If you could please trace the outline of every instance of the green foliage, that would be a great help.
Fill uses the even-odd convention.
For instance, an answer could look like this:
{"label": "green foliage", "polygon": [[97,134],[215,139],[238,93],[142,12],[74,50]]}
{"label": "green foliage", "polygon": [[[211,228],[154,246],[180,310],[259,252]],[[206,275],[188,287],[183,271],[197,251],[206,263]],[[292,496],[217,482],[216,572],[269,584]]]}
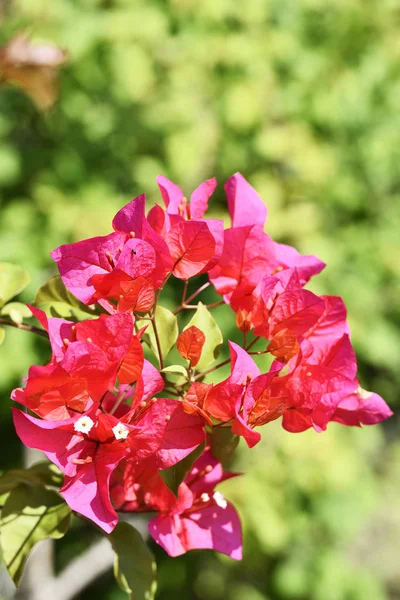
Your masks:
{"label": "green foliage", "polygon": [[[220,185],[209,205],[213,216],[227,219],[221,183],[239,169],[257,189],[269,207],[268,234],[327,261],[327,269],[310,285],[316,293],[341,294],[346,302],[363,388],[379,391],[396,410],[400,385],[400,325],[399,96],[398,2],[391,0],[245,0],[170,0],[54,1],[13,0],[1,25],[4,40],[25,24],[35,37],[52,40],[69,50],[72,59],[63,72],[59,106],[44,117],[18,89],[0,87],[0,260],[23,265],[33,279],[20,298],[31,303],[36,289],[56,270],[48,255],[57,245],[110,232],[111,217],[128,200],[145,190],[150,202],[161,202],[154,177],[160,172],[179,182],[187,196],[200,181],[216,174]],[[400,449],[397,420],[393,417],[386,427],[349,431],[334,425],[321,435],[310,432],[295,437],[281,431],[278,421],[263,428],[263,442],[250,452],[240,444],[233,467],[247,474],[223,485],[227,496],[238,503],[245,527],[244,561],[239,565],[208,553],[193,553],[173,561],[157,550],[160,567],[159,599],[196,598],[200,600],[387,600],[399,595],[398,563],[400,532],[398,504]],[[30,363],[45,363],[49,354],[38,346],[43,340],[9,329],[0,351],[1,373],[0,431],[8,454],[2,457],[6,466],[19,466],[19,447],[9,418],[9,390],[20,383]],[[226,339],[236,339],[229,308],[212,312]],[[100,582],[97,592],[86,591],[85,598],[119,599]],[[171,289],[171,305],[180,301],[180,290]],[[66,537],[63,553],[74,553]]]}
{"label": "green foliage", "polygon": [[54,464],[47,462],[40,462],[33,465],[28,469],[16,469],[10,470],[0,476],[0,495],[9,492],[22,483],[33,485],[41,485],[60,488],[63,482],[63,474]]}
{"label": "green foliage", "polygon": [[187,474],[190,470],[194,461],[201,455],[204,450],[205,444],[203,443],[182,460],[175,465],[161,471],[160,474],[163,480],[171,491],[177,496],[179,486],[182,482]]}
{"label": "green foliage", "polygon": [[40,486],[22,483],[10,491],[2,508],[0,522],[1,530],[0,539],[4,562],[11,576],[16,584],[20,581],[25,561],[30,551],[37,542],[49,538],[57,539],[63,537],[67,530],[69,525],[71,510],[61,497],[55,492]]}
{"label": "green foliage", "polygon": [[32,316],[32,314],[28,307],[24,304],[20,302],[8,302],[0,311],[0,315],[4,315],[9,316],[11,320],[17,324],[21,324],[23,322],[24,318],[28,318]]}
{"label": "green foliage", "polygon": [[[169,310],[161,305],[157,305],[155,316],[155,321],[160,343],[162,355],[165,358],[175,344],[179,333],[177,319],[175,315]],[[152,322],[141,320],[137,322],[138,328],[148,326],[143,337],[156,357],[159,356]]]}
{"label": "green foliage", "polygon": [[157,586],[156,581],[156,564],[153,556],[139,532],[129,524],[125,522],[120,522],[109,536],[109,538],[116,555],[114,566],[114,573],[117,581],[122,590],[129,594],[130,600],[153,600]]}
{"label": "green foliage", "polygon": [[19,294],[28,285],[30,280],[29,276],[23,268],[17,265],[2,262],[4,263],[0,263],[0,308],[3,307],[6,302]]}
{"label": "green foliage", "polygon": [[195,326],[203,332],[206,338],[206,340],[202,350],[201,356],[196,366],[196,370],[202,370],[215,360],[218,358],[223,339],[221,331],[210,311],[199,301],[197,310],[186,327]]}
{"label": "green foliage", "polygon": [[173,365],[163,368],[161,372],[166,373],[174,374],[175,375],[179,375],[187,379],[188,375],[187,373],[187,369],[181,365]]}
{"label": "green foliage", "polygon": [[213,428],[212,433],[210,436],[210,445],[212,454],[220,461],[225,468],[229,466],[235,451],[240,441],[240,437],[232,433],[230,427],[220,427],[216,428]]}
{"label": "green foliage", "polygon": [[35,297],[34,304],[39,308],[45,311],[48,316],[53,317],[60,317],[71,320],[82,320],[96,317],[99,313],[98,307],[94,308],[85,305],[75,298],[65,287],[60,276],[58,275],[52,277],[43,285],[38,290]]}

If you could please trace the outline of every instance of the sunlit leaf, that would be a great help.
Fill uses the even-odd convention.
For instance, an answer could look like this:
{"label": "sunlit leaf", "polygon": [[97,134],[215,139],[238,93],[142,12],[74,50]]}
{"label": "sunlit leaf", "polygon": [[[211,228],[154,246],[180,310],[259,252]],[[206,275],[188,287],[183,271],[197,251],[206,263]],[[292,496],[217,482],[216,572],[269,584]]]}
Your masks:
{"label": "sunlit leaf", "polygon": [[62,498],[55,491],[49,490],[42,486],[32,486],[21,484],[13,489],[6,500],[1,513],[0,526],[0,541],[3,555],[3,559],[8,570],[16,585],[21,577],[25,561],[29,553],[36,543],[47,538],[61,538],[66,532],[69,525],[71,510]]}
{"label": "sunlit leaf", "polygon": [[196,366],[199,371],[214,361],[219,356],[220,348],[223,342],[222,334],[215,320],[208,309],[199,301],[198,307],[187,327],[196,326],[205,336],[205,340],[200,359]]}
{"label": "sunlit leaf", "polygon": [[191,468],[194,462],[203,452],[205,444],[203,443],[182,460],[176,464],[159,472],[165,483],[172,492],[177,496],[178,488]]}
{"label": "sunlit leaf", "polygon": [[187,379],[187,369],[181,365],[173,365],[166,367],[160,372],[166,373],[170,373],[174,374],[181,375]]}
{"label": "sunlit leaf", "polygon": [[109,536],[109,539],[116,555],[114,565],[114,575],[121,589],[130,594],[131,600],[154,600],[156,589],[156,564],[153,556],[147,545],[138,531],[128,523],[124,522],[120,522]]}
{"label": "sunlit leaf", "polygon": [[24,304],[19,302],[10,302],[5,305],[2,309],[0,313],[1,315],[5,315],[9,316],[12,321],[18,324],[21,324],[25,318],[31,318],[32,314],[28,307]]}
{"label": "sunlit leaf", "polygon": [[221,462],[224,467],[228,466],[231,459],[238,445],[240,440],[239,436],[233,434],[230,428],[226,427],[214,427],[209,437],[211,450],[212,454]]}
{"label": "sunlit leaf", "polygon": [[42,485],[60,488],[63,482],[63,473],[53,464],[45,461],[34,464],[29,469],[17,469],[7,471],[0,476],[0,495],[15,488],[20,484],[23,483],[31,485]]}
{"label": "sunlit leaf", "polygon": [[60,276],[57,275],[50,278],[44,285],[39,288],[34,301],[35,306],[45,311],[48,316],[53,317],[60,317],[72,320],[83,320],[96,317],[101,311],[97,305],[94,309],[82,303],[66,289]]}
{"label": "sunlit leaf", "polygon": [[[169,310],[162,306],[158,305],[156,309],[155,317],[156,325],[163,357],[165,358],[175,344],[178,336],[178,330],[177,317]],[[152,323],[148,321],[143,321],[141,320],[137,322],[138,328],[140,328],[149,325],[144,335],[144,339],[154,353],[158,358],[158,352],[156,340]]]}
{"label": "sunlit leaf", "polygon": [[22,267],[9,263],[0,263],[0,308],[3,307],[6,302],[19,294],[30,282],[30,277]]}

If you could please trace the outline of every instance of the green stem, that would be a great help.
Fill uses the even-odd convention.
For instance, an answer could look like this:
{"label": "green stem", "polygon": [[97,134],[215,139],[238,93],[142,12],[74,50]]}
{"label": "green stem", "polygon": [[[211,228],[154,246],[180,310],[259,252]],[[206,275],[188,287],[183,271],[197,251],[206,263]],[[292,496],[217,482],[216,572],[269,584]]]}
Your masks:
{"label": "green stem", "polygon": [[163,359],[160,339],[157,327],[155,316],[158,301],[160,293],[160,289],[156,294],[155,300],[150,318],[152,323],[154,333],[157,349],[160,368],[162,370],[164,367],[164,363]]}

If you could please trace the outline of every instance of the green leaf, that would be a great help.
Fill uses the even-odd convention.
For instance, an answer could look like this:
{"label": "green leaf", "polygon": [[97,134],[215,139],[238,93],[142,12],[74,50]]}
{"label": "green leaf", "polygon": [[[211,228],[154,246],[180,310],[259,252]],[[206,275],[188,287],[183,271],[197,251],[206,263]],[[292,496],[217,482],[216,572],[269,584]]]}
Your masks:
{"label": "green leaf", "polygon": [[30,282],[30,277],[22,267],[9,263],[0,263],[0,309],[8,301],[20,293]]}
{"label": "green leaf", "polygon": [[0,314],[9,316],[14,323],[21,324],[25,318],[31,318],[32,314],[29,308],[25,304],[18,302],[12,302],[6,304],[2,309]]}
{"label": "green leaf", "polygon": [[182,460],[173,466],[159,472],[164,482],[176,496],[180,485],[191,468],[194,462],[202,453],[206,444],[204,442],[198,446],[198,447]]}
{"label": "green leaf", "polygon": [[203,347],[201,357],[196,367],[197,370],[201,370],[218,358],[223,339],[220,329],[208,309],[199,301],[197,310],[185,329],[194,325],[204,333],[206,337],[206,341]]}
{"label": "green leaf", "polygon": [[231,429],[227,427],[214,427],[209,437],[210,441],[210,447],[212,455],[221,462],[224,467],[228,466],[239,443],[240,437],[232,433]]}
{"label": "green leaf", "polygon": [[12,490],[5,502],[1,515],[0,524],[0,540],[4,561],[8,570],[17,586],[21,577],[25,561],[29,553],[36,543],[47,538],[57,539],[63,537],[67,530],[69,525],[71,510],[65,502],[57,493],[42,486],[29,486],[25,484],[21,484]]}
{"label": "green leaf", "polygon": [[5,338],[5,330],[2,328],[0,328],[0,345],[2,344]]}
{"label": "green leaf", "polygon": [[74,296],[67,289],[64,285],[60,276],[57,275],[50,278],[44,285],[39,288],[34,301],[35,306],[45,311],[48,316],[66,318],[79,321],[91,318],[95,318],[101,313],[101,309],[97,306],[92,308],[83,304]]}
{"label": "green leaf", "polygon": [[187,369],[181,365],[174,365],[166,367],[160,371],[163,373],[170,373],[184,376],[187,380],[188,376]]}
{"label": "green leaf", "polygon": [[44,461],[35,464],[28,469],[20,469],[10,470],[4,473],[0,477],[0,495],[8,491],[10,491],[22,483],[29,485],[42,485],[60,488],[63,483],[63,474],[54,464]]}
{"label": "green leaf", "polygon": [[116,555],[114,565],[114,575],[121,589],[130,594],[131,600],[154,600],[157,585],[156,580],[156,564],[153,555],[137,530],[129,524],[125,522],[120,522],[109,536],[109,539]]}
{"label": "green leaf", "polygon": [[[176,342],[179,333],[178,328],[177,317],[169,310],[162,306],[158,305],[156,309],[155,316],[156,325],[161,347],[162,354],[164,358],[166,357]],[[149,346],[157,358],[158,356],[158,351],[152,323],[148,321],[138,321],[137,324],[139,328],[149,325],[144,335],[144,339]]]}

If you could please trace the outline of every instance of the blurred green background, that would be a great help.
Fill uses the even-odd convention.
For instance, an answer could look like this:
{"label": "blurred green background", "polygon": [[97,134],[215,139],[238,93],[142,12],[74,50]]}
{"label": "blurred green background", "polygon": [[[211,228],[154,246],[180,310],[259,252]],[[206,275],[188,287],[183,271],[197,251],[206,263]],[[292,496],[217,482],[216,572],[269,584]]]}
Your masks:
{"label": "blurred green background", "polygon": [[[135,195],[146,191],[150,202],[160,201],[154,179],[159,172],[171,177],[189,194],[199,182],[216,174],[220,185],[211,209],[213,216],[225,216],[222,182],[239,169],[257,189],[269,207],[268,232],[278,240],[291,243],[303,252],[319,255],[329,266],[310,286],[316,292],[342,295],[346,303],[363,386],[381,394],[396,411],[400,378],[400,36],[400,3],[395,0],[9,0],[0,35],[3,43],[21,29],[30,32],[35,40],[49,40],[70,51],[70,62],[61,72],[61,93],[58,105],[49,115],[41,114],[24,94],[12,87],[0,87],[0,260],[22,264],[33,278],[22,299],[30,302],[37,287],[56,271],[48,252],[62,243],[109,232],[112,215]],[[159,566],[159,600],[396,600],[400,598],[400,464],[399,419],[395,416],[383,426],[351,431],[333,423],[325,433],[287,434],[276,421],[264,428],[263,442],[250,452],[241,444],[233,467],[247,474],[224,487],[225,494],[237,504],[245,527],[244,561],[238,564],[212,552],[195,552],[172,560],[154,546]],[[10,423],[9,390],[18,385],[31,363],[46,361],[49,352],[42,340],[18,331],[9,331],[0,352],[0,434],[3,440],[2,469],[21,463],[21,448]],[[89,589],[80,598],[123,599],[110,574]],[[59,566],[81,550],[86,542],[72,533],[57,545]],[[217,313],[226,338],[234,334],[230,312]]]}

